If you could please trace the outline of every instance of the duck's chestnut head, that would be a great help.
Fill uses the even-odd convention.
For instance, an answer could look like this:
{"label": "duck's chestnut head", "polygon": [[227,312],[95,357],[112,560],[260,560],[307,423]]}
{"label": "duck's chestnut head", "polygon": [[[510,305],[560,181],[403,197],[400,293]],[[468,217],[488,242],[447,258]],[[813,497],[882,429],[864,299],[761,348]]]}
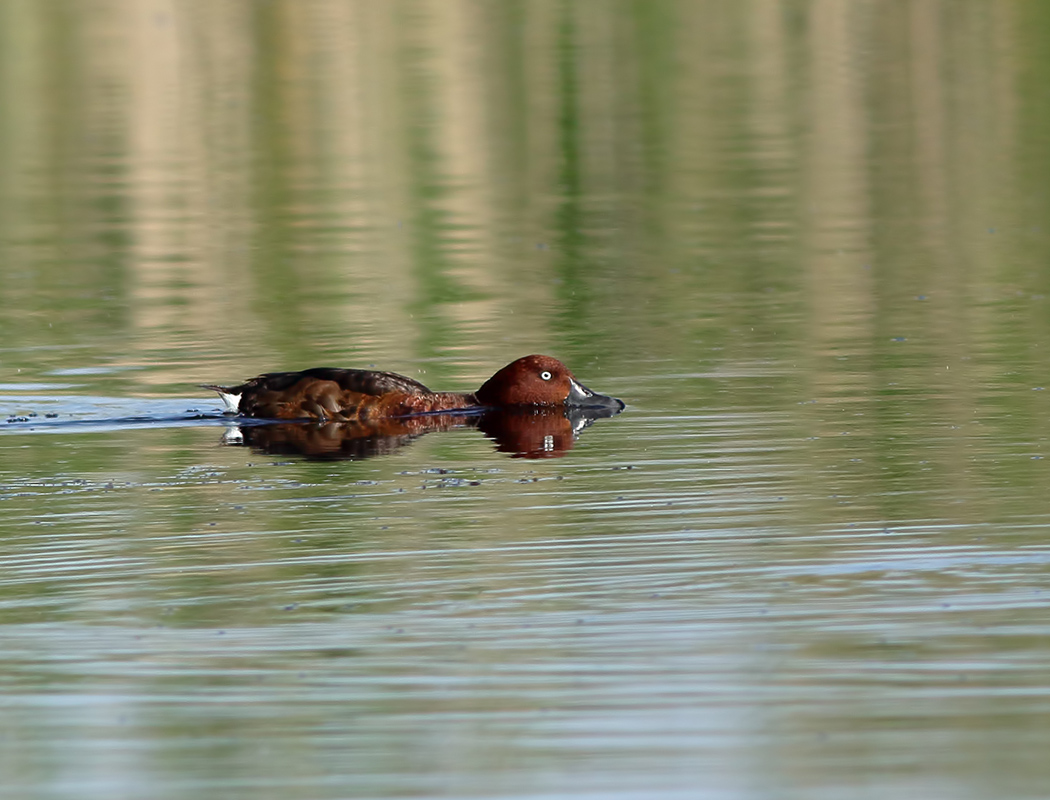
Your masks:
{"label": "duck's chestnut head", "polygon": [[492,407],[527,406],[566,406],[612,409],[618,411],[624,409],[624,403],[618,399],[596,393],[582,385],[565,365],[553,357],[541,355],[529,355],[515,361],[500,370],[481,386],[475,395],[481,404]]}

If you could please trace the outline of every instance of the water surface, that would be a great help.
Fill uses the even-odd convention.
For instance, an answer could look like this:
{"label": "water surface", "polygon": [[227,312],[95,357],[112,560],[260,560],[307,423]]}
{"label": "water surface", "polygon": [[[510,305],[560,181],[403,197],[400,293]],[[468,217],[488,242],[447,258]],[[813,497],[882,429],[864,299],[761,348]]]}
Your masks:
{"label": "water surface", "polygon": [[[0,5],[0,794],[28,798],[600,797],[605,798],[1041,798],[1050,779],[1050,617],[1050,431],[1046,116],[1047,14],[1034,4],[639,3],[166,3],[105,0]],[[265,371],[341,365],[396,370],[442,390],[472,390],[504,363],[532,351],[556,354],[591,388],[626,400],[625,414],[590,425],[559,458],[518,458],[472,426],[430,433],[369,459],[314,459],[243,445],[202,383],[232,383]]]}

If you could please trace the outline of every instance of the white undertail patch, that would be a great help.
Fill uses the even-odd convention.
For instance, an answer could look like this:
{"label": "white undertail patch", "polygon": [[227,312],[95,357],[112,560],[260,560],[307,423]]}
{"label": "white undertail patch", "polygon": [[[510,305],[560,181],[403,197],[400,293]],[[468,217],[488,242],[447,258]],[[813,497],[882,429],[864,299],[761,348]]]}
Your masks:
{"label": "white undertail patch", "polygon": [[239,413],[239,405],[241,398],[241,394],[234,394],[218,391],[218,393],[225,406],[225,411],[228,413]]}

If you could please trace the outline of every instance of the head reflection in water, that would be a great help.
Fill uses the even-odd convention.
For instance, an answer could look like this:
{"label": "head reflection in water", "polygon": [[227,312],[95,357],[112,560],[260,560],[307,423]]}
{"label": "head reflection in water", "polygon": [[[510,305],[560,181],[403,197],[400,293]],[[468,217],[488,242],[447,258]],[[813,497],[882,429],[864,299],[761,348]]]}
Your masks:
{"label": "head reflection in water", "polygon": [[477,428],[494,441],[498,451],[524,458],[547,458],[560,456],[572,448],[579,434],[597,419],[618,414],[620,409],[591,409],[530,408],[509,410],[496,410],[478,414],[432,414],[367,422],[324,423],[290,422],[243,424],[229,428],[223,439],[225,444],[249,446],[256,451],[269,454],[296,455],[318,460],[359,460],[393,453],[424,434],[462,428]]}

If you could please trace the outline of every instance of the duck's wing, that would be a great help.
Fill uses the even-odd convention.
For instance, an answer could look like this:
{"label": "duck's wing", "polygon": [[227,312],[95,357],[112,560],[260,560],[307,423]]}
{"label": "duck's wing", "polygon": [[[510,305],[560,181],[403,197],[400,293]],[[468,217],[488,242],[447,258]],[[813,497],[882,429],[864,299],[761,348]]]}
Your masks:
{"label": "duck's wing", "polygon": [[315,368],[302,371],[267,373],[252,379],[236,389],[243,390],[250,388],[255,391],[270,391],[279,392],[290,388],[304,379],[312,379],[335,382],[342,390],[373,396],[379,396],[392,392],[397,392],[412,395],[427,394],[431,391],[420,382],[397,373],[343,368]]}

